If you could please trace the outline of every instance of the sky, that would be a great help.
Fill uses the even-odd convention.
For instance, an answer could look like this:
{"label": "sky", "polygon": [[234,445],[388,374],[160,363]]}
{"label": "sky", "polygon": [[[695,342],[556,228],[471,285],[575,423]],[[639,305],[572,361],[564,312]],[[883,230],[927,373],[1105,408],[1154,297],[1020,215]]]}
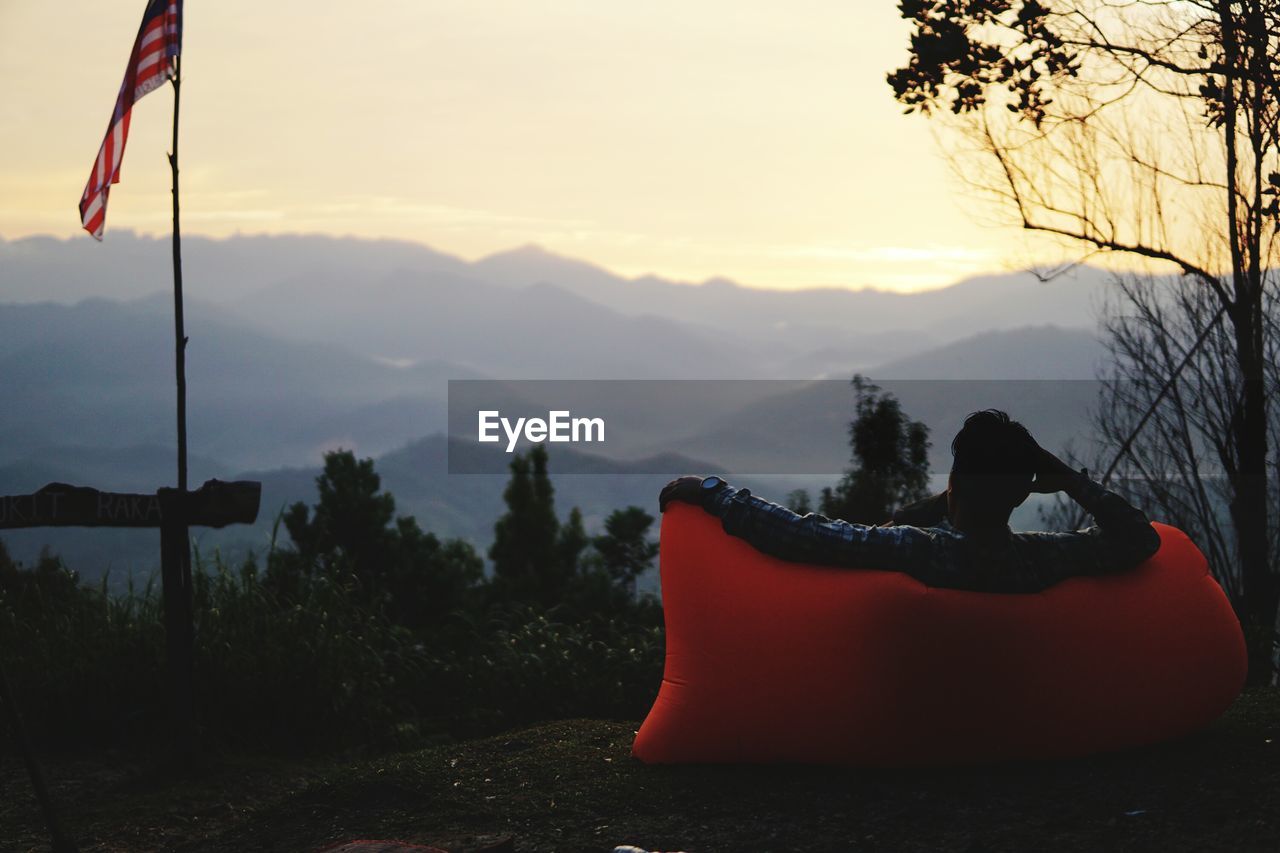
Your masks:
{"label": "sky", "polygon": [[[187,0],[185,7],[180,153],[183,232],[221,237],[241,233],[316,233],[409,239],[471,259],[530,243],[629,275],[654,274],[694,282],[718,275],[762,287],[867,286],[904,290],[938,287],[978,273],[1007,271],[1060,256],[1060,250],[1005,223],[1004,213],[968,196],[946,162],[937,129],[925,118],[903,115],[884,77],[906,59],[907,31],[892,0],[713,0],[622,3],[611,0],[384,0],[375,4]],[[76,207],[109,118],[145,2],[61,1],[52,17],[47,2],[0,0],[0,74],[6,86],[0,120],[0,237],[81,234]],[[168,151],[173,98],[167,86],[136,105],[121,178],[110,199],[106,227],[166,235],[170,229]]]}

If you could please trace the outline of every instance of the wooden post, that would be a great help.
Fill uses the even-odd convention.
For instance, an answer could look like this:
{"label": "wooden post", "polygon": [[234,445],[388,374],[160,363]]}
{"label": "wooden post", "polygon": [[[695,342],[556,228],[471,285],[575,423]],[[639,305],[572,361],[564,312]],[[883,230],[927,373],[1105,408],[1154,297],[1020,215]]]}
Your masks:
{"label": "wooden post", "polygon": [[177,451],[177,495],[168,497],[169,508],[161,529],[162,593],[164,601],[168,671],[170,679],[171,731],[176,760],[189,765],[198,751],[194,723],[194,638],[191,563],[186,497],[188,488],[186,412],[185,350],[188,341],[185,330],[180,242],[179,164],[178,159],[181,55],[174,58],[172,81],[174,96],[172,135],[172,149],[168,157],[172,183],[172,254],[173,258]]}
{"label": "wooden post", "polygon": [[194,719],[194,645],[193,598],[189,535],[184,504],[185,491],[165,489],[160,491],[163,519],[160,528],[163,613],[165,625],[169,731],[169,737],[173,761],[182,766],[192,766],[199,751],[199,747]]}
{"label": "wooden post", "polygon": [[185,366],[185,348],[188,340],[185,334],[180,238],[179,175],[178,159],[181,55],[175,57],[172,81],[174,100],[172,136],[172,150],[168,157],[171,169],[172,216],[173,220],[172,247],[174,286],[175,357],[177,431],[177,489],[186,492],[188,485],[187,470],[186,391]]}

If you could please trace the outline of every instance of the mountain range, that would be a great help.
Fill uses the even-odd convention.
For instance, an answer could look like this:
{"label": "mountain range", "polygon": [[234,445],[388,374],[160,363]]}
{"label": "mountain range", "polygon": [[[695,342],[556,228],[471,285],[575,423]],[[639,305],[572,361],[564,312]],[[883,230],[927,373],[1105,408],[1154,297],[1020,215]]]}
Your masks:
{"label": "mountain range", "polygon": [[[1093,318],[1106,287],[1105,274],[1085,267],[1047,284],[1026,273],[968,279],[938,290],[904,295],[870,288],[768,291],[716,279],[694,284],[647,276],[628,278],[530,246],[470,262],[411,243],[297,236],[185,239],[191,480],[247,476],[264,481],[264,519],[288,501],[311,498],[322,452],[341,446],[375,458],[388,486],[430,528],[482,544],[501,505],[501,475],[446,475],[432,466],[445,457],[449,379],[758,379],[722,394],[681,392],[676,412],[653,412],[653,403],[620,395],[615,412],[626,440],[609,448],[614,461],[555,447],[552,469],[611,472],[557,477],[557,488],[595,520],[622,503],[650,503],[663,475],[688,471],[838,473],[848,457],[845,431],[853,406],[846,380],[857,370],[882,383],[934,431],[934,470],[946,464],[944,448],[965,411],[1000,404],[1055,444],[1087,435],[1093,378],[1106,359]],[[173,418],[172,328],[168,241],[119,232],[99,246],[88,239],[0,239],[0,383],[7,405],[0,407],[0,495],[24,492],[53,479],[145,491],[171,481]],[[75,545],[66,530],[6,533],[14,552],[28,560],[40,541],[52,541],[89,576],[142,551],[91,530],[107,560]],[[220,546],[266,541],[262,523],[252,531],[222,531],[208,539]]]}
{"label": "mountain range", "polygon": [[[216,305],[273,334],[341,344],[363,354],[398,360],[436,358],[504,378],[571,377],[628,378],[674,375],[731,378],[808,378],[826,374],[811,367],[830,363],[838,376],[988,331],[1052,323],[1065,328],[1093,328],[1108,282],[1105,272],[1082,266],[1047,283],[1026,272],[968,278],[936,290],[906,294],[877,289],[805,288],[784,291],[751,288],[720,278],[693,284],[649,275],[629,279],[530,245],[470,262],[411,243],[308,236],[184,239],[184,279],[188,298]],[[76,302],[93,296],[127,300],[170,291],[169,241],[123,232],[99,245],[89,239],[37,237],[0,241],[0,302]]]}

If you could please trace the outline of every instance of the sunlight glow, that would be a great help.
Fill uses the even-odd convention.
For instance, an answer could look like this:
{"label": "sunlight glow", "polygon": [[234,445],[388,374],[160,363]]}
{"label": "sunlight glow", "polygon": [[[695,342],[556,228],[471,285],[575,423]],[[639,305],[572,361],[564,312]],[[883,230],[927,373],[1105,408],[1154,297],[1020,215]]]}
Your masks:
{"label": "sunlight glow", "polygon": [[[974,273],[1006,271],[1048,246],[991,217],[950,174],[926,120],[901,114],[884,78],[906,55],[906,30],[893,4],[815,0],[789,5],[712,0],[692,5],[668,0],[628,6],[571,0],[474,4],[388,0],[372,16],[364,6],[230,1],[187,6],[182,122],[183,211],[189,232],[215,235],[312,232],[415,240],[470,259],[530,242],[628,274],[653,273],[694,282],[721,275],[753,286],[937,287]],[[0,235],[77,234],[75,206],[106,123],[141,6],[67,0],[55,31],[39,3],[0,6],[0,66],[9,92],[0,130]],[[107,227],[161,235],[169,229],[167,149],[172,98],[161,90],[136,107],[121,183],[111,195]],[[76,61],[49,63],[52,44]]]}

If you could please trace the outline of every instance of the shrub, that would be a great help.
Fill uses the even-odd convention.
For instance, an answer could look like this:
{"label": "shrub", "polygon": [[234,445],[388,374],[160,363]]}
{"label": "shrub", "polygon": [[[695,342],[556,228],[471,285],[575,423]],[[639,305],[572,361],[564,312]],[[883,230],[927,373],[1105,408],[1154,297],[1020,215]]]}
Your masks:
{"label": "shrub", "polygon": [[[426,629],[405,628],[351,594],[353,580],[331,572],[304,579],[283,596],[263,580],[252,558],[234,570],[215,555],[212,566],[194,566],[196,709],[207,746],[289,752],[411,745],[432,737],[475,735],[538,720],[565,717],[637,718],[645,712],[661,678],[663,647],[660,610],[655,603],[627,604],[611,614],[571,619],[528,605],[455,612]],[[0,660],[10,675],[32,732],[47,745],[144,743],[163,728],[164,644],[161,596],[153,584],[113,597],[104,586],[87,587],[55,560],[34,570],[0,571]]]}

